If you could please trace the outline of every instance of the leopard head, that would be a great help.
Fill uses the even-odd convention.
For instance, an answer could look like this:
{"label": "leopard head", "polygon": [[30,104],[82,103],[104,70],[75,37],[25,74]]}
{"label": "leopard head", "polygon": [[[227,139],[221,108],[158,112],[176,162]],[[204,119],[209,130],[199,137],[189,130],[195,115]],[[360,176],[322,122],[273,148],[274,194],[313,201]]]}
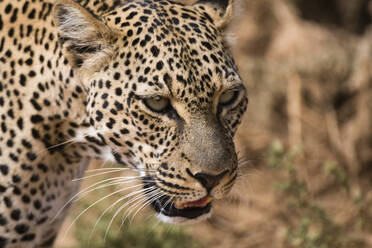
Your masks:
{"label": "leopard head", "polygon": [[238,173],[238,163],[233,141],[233,137],[247,105],[246,91],[232,57],[226,46],[223,31],[231,16],[232,10],[232,2],[228,0],[201,0],[191,5],[185,5],[167,0],[136,0],[117,3],[100,16],[96,16],[71,0],[63,0],[56,3],[54,11],[54,21],[57,26],[64,54],[79,77],[79,82],[87,92],[86,114],[90,124],[102,146],[108,147],[110,155],[106,156],[119,163],[130,165],[140,171],[148,201],[164,222],[179,223],[205,219],[210,216],[213,200],[225,197],[233,185]]}

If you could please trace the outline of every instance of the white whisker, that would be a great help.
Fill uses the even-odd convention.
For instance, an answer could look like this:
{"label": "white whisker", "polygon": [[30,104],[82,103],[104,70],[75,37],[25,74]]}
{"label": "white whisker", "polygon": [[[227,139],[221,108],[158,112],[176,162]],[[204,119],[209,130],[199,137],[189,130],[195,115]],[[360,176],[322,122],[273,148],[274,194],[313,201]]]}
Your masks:
{"label": "white whisker", "polygon": [[[113,222],[116,217],[126,206],[132,202],[145,196],[146,195],[139,195],[128,201],[117,210],[111,219],[106,229],[106,231],[104,237],[104,241],[105,241],[109,230]],[[150,191],[154,189],[152,188],[149,188],[144,190],[148,190],[151,189]]]}
{"label": "white whisker", "polygon": [[148,201],[152,202],[153,201],[156,199],[158,199],[157,197],[162,195],[162,192],[159,191],[159,189],[156,189],[145,197],[134,204],[128,209],[124,213],[122,217],[122,221],[120,227],[121,228],[124,224],[126,220],[129,216],[130,214],[133,210],[137,206],[143,202]]}
{"label": "white whisker", "polygon": [[252,160],[246,160],[242,162],[238,162],[238,168],[240,168],[248,164],[252,164]]}
{"label": "white whisker", "polygon": [[[158,199],[162,196],[163,196],[163,193],[161,192],[158,193],[152,196],[152,198],[151,198],[146,201],[145,202],[142,206],[138,208],[136,212],[132,215],[130,222],[130,224],[132,223],[136,215],[144,208],[150,204],[154,201]],[[153,198],[156,197],[158,198]]]}
{"label": "white whisker", "polygon": [[[163,208],[165,209],[168,205],[170,203],[173,201],[174,203],[174,197],[170,197],[168,201],[165,203]],[[172,205],[171,204],[171,206],[172,206]]]}
{"label": "white whisker", "polygon": [[100,202],[115,194],[128,190],[130,188],[139,187],[143,185],[135,185],[135,186],[117,190],[111,193],[96,201],[84,210],[76,217],[74,219],[65,232],[65,237],[66,235],[73,225],[80,217],[81,216],[92,207],[99,203]]}
{"label": "white whisker", "polygon": [[104,132],[104,130],[96,130],[92,131],[90,128],[89,130],[85,130],[86,132],[85,134],[77,135],[76,137],[72,138],[71,139],[60,143],[55,145],[50,146],[45,149],[40,150],[37,154],[43,153],[44,152],[64,145],[69,144],[75,143],[83,141],[84,138],[88,136],[92,136],[97,134],[101,132]]}
{"label": "white whisker", "polygon": [[101,168],[86,170],[85,172],[87,173],[99,171],[113,170],[114,171],[129,171],[127,170],[134,171],[139,171],[152,172],[156,172],[156,170],[150,169],[137,168],[127,167],[113,167],[109,168]]}
{"label": "white whisker", "polygon": [[[101,172],[96,174],[83,177],[79,178],[76,178],[72,180],[73,182],[82,180],[90,178],[95,177],[106,174],[109,174],[115,172],[119,172],[117,171],[108,171],[104,172]],[[146,176],[128,176],[130,177],[126,177],[129,178],[143,178]]]}
{"label": "white whisker", "polygon": [[[103,180],[102,180],[80,191],[70,198],[61,208],[50,222],[53,222],[61,213],[66,207],[69,204],[73,201],[77,201],[79,200],[89,193],[96,190],[110,186],[125,183],[129,183],[138,181],[139,180],[135,178],[131,179],[127,179],[123,180],[123,177],[113,177],[115,178],[111,178]],[[79,196],[82,195],[84,196]]]}
{"label": "white whisker", "polygon": [[77,138],[72,138],[72,139],[65,141],[55,145],[50,146],[37,152],[37,154],[40,154],[47,151],[58,147],[61,146],[68,144],[71,144],[79,141],[79,139]]}
{"label": "white whisker", "polygon": [[95,223],[95,224],[91,232],[90,231],[89,240],[90,240],[98,224],[104,215],[111,209],[120,202],[134,195],[145,192],[153,190],[154,186],[152,187],[140,190],[135,191],[130,193],[129,194],[122,197],[121,197],[107,208],[105,210],[99,217]]}

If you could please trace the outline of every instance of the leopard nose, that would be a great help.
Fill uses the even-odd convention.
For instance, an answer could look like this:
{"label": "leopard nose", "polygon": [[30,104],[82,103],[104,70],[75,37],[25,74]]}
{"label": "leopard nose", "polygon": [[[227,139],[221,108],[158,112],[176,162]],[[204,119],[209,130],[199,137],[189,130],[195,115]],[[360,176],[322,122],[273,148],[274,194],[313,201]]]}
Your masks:
{"label": "leopard nose", "polygon": [[192,174],[191,171],[188,171],[191,176],[195,178],[198,181],[206,188],[208,192],[214,188],[216,186],[217,186],[222,179],[228,172],[229,170],[226,169],[226,170],[221,173],[217,175],[209,174],[203,172],[195,173],[197,174]]}

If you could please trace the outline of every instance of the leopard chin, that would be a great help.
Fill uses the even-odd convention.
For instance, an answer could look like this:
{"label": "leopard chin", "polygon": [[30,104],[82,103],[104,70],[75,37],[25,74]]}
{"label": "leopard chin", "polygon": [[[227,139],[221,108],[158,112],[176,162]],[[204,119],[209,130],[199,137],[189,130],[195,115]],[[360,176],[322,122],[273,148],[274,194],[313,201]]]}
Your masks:
{"label": "leopard chin", "polygon": [[166,223],[174,224],[179,225],[187,225],[196,223],[201,222],[211,217],[212,215],[212,209],[210,209],[210,211],[192,219],[187,218],[183,217],[172,216],[172,217],[165,215],[162,213],[158,213],[157,218],[163,222]]}

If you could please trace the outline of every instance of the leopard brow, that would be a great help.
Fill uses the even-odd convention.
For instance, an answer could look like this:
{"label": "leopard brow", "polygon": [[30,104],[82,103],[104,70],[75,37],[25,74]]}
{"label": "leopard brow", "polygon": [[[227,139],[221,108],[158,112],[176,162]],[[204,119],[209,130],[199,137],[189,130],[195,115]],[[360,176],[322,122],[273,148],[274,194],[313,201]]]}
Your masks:
{"label": "leopard brow", "polygon": [[148,89],[143,90],[139,90],[136,92],[134,92],[135,95],[140,98],[150,98],[159,96],[161,97],[165,97],[169,98],[174,96],[173,95],[170,88],[166,84],[162,83],[164,87],[161,88],[160,91],[153,91],[153,89],[150,89],[148,92]]}
{"label": "leopard brow", "polygon": [[138,94],[137,92],[136,96],[142,99],[151,98],[157,97],[161,97],[170,98],[171,96],[171,94],[166,94],[165,92],[165,94],[162,92],[156,92],[158,93]]}
{"label": "leopard brow", "polygon": [[234,90],[240,90],[244,88],[244,86],[243,82],[239,81],[232,81],[230,82],[229,82],[225,85],[223,86],[225,86],[223,90],[223,91]]}

